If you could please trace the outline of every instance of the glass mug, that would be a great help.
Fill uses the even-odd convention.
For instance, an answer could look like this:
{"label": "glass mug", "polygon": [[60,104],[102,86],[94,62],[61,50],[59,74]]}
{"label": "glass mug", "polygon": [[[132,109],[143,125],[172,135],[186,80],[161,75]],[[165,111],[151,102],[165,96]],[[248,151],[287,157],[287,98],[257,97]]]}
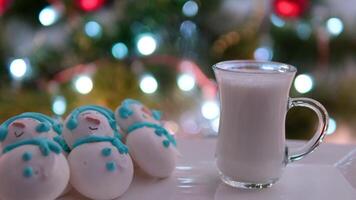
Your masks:
{"label": "glass mug", "polygon": [[[326,133],[328,122],[328,114],[324,107],[318,102],[312,99],[306,98],[289,98],[289,92],[292,82],[297,70],[293,66],[286,64],[274,62],[265,62],[245,60],[218,62],[213,67],[219,88],[221,108],[219,130],[216,153],[216,162],[222,181],[230,186],[242,188],[264,188],[269,187],[279,179],[286,164],[300,159],[314,150],[321,142]],[[312,139],[302,147],[288,151],[285,140],[285,122],[287,111],[293,107],[297,106],[306,107],[314,111],[317,115],[319,122],[317,130]]]}

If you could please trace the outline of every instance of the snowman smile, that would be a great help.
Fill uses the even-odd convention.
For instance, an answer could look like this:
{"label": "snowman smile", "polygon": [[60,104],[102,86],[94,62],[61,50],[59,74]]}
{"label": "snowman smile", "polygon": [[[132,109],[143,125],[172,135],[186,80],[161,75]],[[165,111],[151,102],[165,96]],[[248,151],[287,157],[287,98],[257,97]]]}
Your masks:
{"label": "snowman smile", "polygon": [[89,126],[89,129],[92,130],[98,130],[98,127],[93,127]]}
{"label": "snowman smile", "polygon": [[14,134],[16,138],[21,137],[24,133],[24,131],[23,131],[19,133],[15,131]]}

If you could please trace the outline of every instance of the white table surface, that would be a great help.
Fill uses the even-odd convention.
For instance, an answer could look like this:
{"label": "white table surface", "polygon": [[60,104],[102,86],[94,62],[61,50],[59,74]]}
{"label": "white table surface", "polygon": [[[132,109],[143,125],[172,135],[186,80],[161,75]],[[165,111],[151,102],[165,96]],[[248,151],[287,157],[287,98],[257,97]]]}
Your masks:
{"label": "white table surface", "polygon": [[[271,199],[276,200],[317,200],[321,199],[330,200],[356,200],[356,153],[349,154],[352,150],[356,149],[356,145],[345,145],[323,144],[316,150],[304,159],[288,165],[281,179],[271,188],[260,190],[243,190],[229,187],[221,182],[216,171],[214,160],[214,155],[216,138],[208,138],[206,139],[195,139],[191,140],[183,139],[178,140],[178,147],[182,155],[179,159],[176,169],[172,176],[166,179],[160,180],[149,178],[139,173],[135,173],[135,178],[128,191],[118,199],[129,200],[231,200],[258,200],[260,199],[267,200]],[[70,192],[72,193],[58,199],[65,200],[74,200],[87,199],[74,192]],[[289,146],[293,146],[302,145],[303,142],[289,141]]]}

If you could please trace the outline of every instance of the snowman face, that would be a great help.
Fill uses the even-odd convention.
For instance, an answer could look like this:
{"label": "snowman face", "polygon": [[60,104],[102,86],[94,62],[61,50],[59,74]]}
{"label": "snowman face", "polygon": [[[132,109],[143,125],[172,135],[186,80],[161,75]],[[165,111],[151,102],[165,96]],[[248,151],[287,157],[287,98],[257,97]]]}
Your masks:
{"label": "snowman face", "polygon": [[[77,127],[72,130],[69,130],[66,126],[63,131],[63,136],[67,143],[71,148],[76,140],[87,136],[90,135],[105,136],[109,136],[114,137],[114,132],[110,125],[108,120],[104,115],[99,112],[91,110],[90,110],[80,113],[77,117],[77,123],[78,123]],[[67,123],[70,118],[70,116],[65,120],[65,124]]]}
{"label": "snowman face", "polygon": [[132,114],[130,115],[126,118],[121,117],[119,111],[120,107],[115,111],[117,121],[119,125],[122,129],[127,130],[127,128],[135,123],[140,122],[147,122],[160,125],[160,121],[154,118],[151,110],[142,104],[133,104],[129,105],[129,107],[132,111]]}
{"label": "snowman face", "polygon": [[8,145],[22,140],[29,139],[37,137],[42,137],[51,138],[55,136],[57,134],[51,129],[50,131],[46,132],[39,132],[36,130],[37,126],[41,123],[37,120],[32,118],[22,118],[16,120],[9,124],[8,128],[8,132],[6,138],[3,142],[3,147],[7,146]]}

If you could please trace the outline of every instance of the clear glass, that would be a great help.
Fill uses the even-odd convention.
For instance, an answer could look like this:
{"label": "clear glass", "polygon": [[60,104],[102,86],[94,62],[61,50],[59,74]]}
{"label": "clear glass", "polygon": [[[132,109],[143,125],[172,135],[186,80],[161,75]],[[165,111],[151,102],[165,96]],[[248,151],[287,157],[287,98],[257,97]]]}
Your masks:
{"label": "clear glass", "polygon": [[[316,101],[308,98],[290,98],[289,93],[292,82],[297,70],[293,66],[286,64],[274,62],[266,62],[243,60],[219,62],[213,67],[219,88],[221,107],[219,132],[216,153],[216,157],[217,165],[222,181],[231,186],[243,188],[263,188],[272,186],[280,177],[285,166],[290,162],[301,159],[307,154],[311,152],[319,145],[326,133],[328,122],[328,114],[324,107]],[[287,111],[291,108],[298,106],[306,107],[312,109],[317,115],[319,120],[319,124],[316,132],[312,139],[304,146],[294,150],[288,150],[285,141],[285,122]]]}

